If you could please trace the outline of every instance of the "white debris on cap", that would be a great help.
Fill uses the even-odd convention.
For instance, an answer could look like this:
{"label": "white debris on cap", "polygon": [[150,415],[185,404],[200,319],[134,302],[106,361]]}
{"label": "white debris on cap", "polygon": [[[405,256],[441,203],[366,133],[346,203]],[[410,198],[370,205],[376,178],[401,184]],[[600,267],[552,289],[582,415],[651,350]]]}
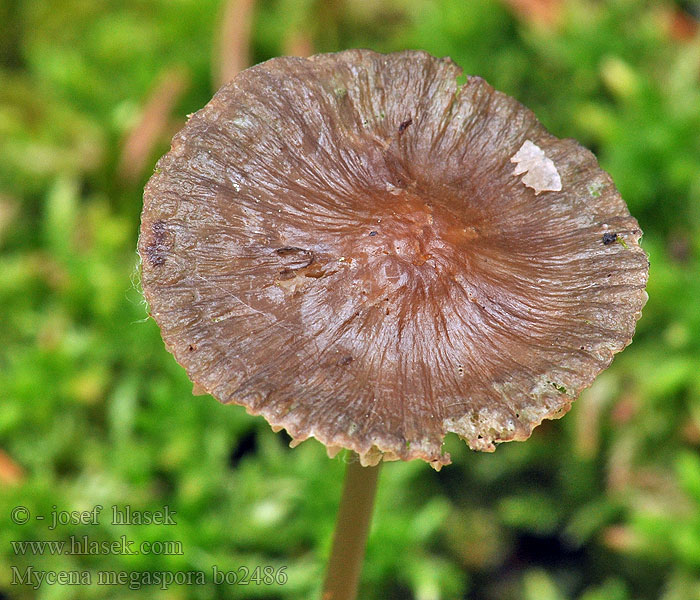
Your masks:
{"label": "white debris on cap", "polygon": [[557,170],[552,160],[546,157],[544,151],[531,141],[527,140],[522,145],[518,151],[509,161],[517,165],[512,175],[518,175],[526,173],[521,182],[534,190],[536,195],[544,191],[560,191],[562,188],[561,179]]}

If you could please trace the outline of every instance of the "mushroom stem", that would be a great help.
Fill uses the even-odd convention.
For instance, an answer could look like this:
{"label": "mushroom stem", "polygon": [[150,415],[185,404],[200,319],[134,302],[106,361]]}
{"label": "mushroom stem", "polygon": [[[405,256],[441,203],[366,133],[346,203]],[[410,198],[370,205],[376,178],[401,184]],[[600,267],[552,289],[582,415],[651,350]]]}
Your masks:
{"label": "mushroom stem", "polygon": [[358,456],[353,452],[351,461],[347,464],[344,487],[339,509],[333,543],[325,580],[322,600],[352,600],[356,598],[359,579],[361,571],[372,513],[380,465],[373,467],[362,467]]}

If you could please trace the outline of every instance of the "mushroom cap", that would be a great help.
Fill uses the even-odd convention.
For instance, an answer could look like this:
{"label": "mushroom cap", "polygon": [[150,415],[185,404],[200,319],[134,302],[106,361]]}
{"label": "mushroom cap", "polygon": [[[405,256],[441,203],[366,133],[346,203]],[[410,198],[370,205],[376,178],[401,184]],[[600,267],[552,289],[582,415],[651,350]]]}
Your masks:
{"label": "mushroom cap", "polygon": [[265,417],[274,429],[285,428],[296,442],[314,436],[333,452],[345,447],[356,451],[365,465],[392,459],[423,459],[438,468],[450,460],[441,450],[446,432],[458,433],[474,450],[492,451],[498,442],[526,439],[544,418],[557,418],[630,341],[645,301],[648,260],[638,243],[642,233],[607,173],[600,169],[593,154],[574,141],[551,136],[528,109],[475,76],[458,86],[459,66],[416,50],[384,55],[361,49],[304,58],[278,57],[241,72],[178,132],[146,187],[139,245],[143,290],[166,345],[199,389]]}

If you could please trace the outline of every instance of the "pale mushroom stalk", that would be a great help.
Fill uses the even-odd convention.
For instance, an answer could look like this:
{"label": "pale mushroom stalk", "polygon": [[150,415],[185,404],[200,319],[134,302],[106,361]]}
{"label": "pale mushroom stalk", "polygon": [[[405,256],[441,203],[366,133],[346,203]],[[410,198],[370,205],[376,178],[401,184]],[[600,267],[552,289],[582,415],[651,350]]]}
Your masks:
{"label": "pale mushroom stalk", "polygon": [[357,596],[358,585],[363,562],[368,534],[372,516],[380,465],[363,467],[354,452],[347,465],[343,492],[338,512],[336,527],[321,600],[354,600]]}

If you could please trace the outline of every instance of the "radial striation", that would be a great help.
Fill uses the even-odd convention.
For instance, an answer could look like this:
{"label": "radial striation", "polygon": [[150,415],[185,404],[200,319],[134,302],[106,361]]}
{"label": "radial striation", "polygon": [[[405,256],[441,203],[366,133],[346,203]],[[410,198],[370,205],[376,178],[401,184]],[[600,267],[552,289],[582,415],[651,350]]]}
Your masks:
{"label": "radial striation", "polygon": [[637,242],[642,234],[612,182],[591,153],[572,140],[561,140],[548,133],[528,109],[475,76],[458,86],[461,69],[451,61],[415,51],[383,55],[362,49],[308,58],[277,58],[243,71],[187,122],[146,187],[140,242],[143,289],[166,345],[197,386],[223,402],[240,404],[299,441],[314,436],[332,451],[350,447],[369,465],[383,459],[423,459],[438,468],[450,460],[441,450],[445,433],[454,431],[476,450],[493,450],[497,442],[526,439],[543,419],[562,416],[583,388],[630,342],[646,299],[647,257]]}

